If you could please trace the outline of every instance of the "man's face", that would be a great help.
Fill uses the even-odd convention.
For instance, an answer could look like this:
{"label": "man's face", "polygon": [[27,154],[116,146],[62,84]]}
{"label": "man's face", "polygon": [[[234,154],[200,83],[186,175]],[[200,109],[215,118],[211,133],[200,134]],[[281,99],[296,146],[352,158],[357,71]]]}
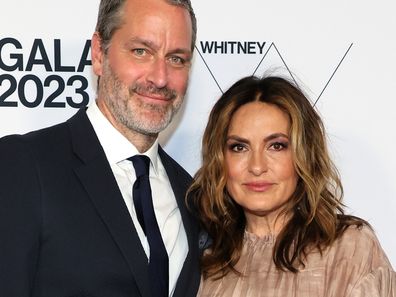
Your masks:
{"label": "man's face", "polygon": [[181,7],[171,5],[161,0],[127,0],[122,10],[122,25],[113,35],[107,53],[100,46],[100,37],[95,33],[92,40],[92,55],[93,69],[100,78],[98,93],[98,106],[114,126],[121,132],[125,130],[147,135],[157,134],[167,126],[181,105],[186,91],[192,54],[191,49],[192,29],[190,17],[188,11]]}

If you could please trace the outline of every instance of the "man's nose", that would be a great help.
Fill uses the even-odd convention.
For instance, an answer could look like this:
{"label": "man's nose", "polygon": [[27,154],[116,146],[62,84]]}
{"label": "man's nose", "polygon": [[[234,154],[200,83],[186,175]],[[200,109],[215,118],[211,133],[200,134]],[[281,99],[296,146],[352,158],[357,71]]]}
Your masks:
{"label": "man's nose", "polygon": [[149,72],[146,79],[156,87],[160,89],[160,88],[164,88],[168,83],[168,66],[165,59],[158,59],[154,60],[150,68]]}

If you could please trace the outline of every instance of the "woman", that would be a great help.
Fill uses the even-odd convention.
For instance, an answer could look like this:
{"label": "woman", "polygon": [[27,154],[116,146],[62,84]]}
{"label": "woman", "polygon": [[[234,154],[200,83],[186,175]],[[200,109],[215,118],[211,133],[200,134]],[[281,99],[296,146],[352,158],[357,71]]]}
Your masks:
{"label": "woman", "polygon": [[360,218],[344,214],[342,200],[343,189],[338,174],[329,157],[323,124],[318,114],[301,91],[287,80],[277,77],[258,78],[246,77],[235,83],[216,103],[210,115],[203,139],[203,163],[190,190],[190,196],[203,226],[213,241],[202,257],[202,281],[198,296],[242,296],[255,297],[262,296],[281,297],[296,296],[307,297],[330,296],[338,297],[345,296],[396,296],[396,275],[368,223]]}

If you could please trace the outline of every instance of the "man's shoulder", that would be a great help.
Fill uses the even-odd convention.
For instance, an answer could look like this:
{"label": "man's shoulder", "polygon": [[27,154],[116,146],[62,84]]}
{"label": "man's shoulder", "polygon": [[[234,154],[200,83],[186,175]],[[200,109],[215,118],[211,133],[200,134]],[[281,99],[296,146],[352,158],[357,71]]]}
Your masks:
{"label": "man's shoulder", "polygon": [[57,124],[52,126],[43,128],[36,130],[31,131],[24,134],[13,134],[7,135],[1,138],[0,139],[0,147],[4,147],[15,146],[25,145],[29,143],[33,143],[42,139],[48,137],[48,135],[56,134],[62,124]]}
{"label": "man's shoulder", "polygon": [[53,137],[58,136],[61,131],[65,129],[65,123],[60,123],[55,125],[43,128],[36,130],[23,134],[13,134],[5,136],[0,139],[0,148],[5,147],[13,146],[28,145],[32,145],[42,143],[43,140],[50,139]]}
{"label": "man's shoulder", "polygon": [[0,138],[0,146],[7,145],[5,146],[11,145],[11,146],[15,145],[28,144],[41,143],[46,140],[50,140],[51,138],[55,138],[63,137],[67,131],[69,123],[72,123],[78,121],[78,118],[84,117],[86,111],[79,111],[70,118],[62,122],[53,125],[28,132],[24,134],[12,134],[4,136]]}
{"label": "man's shoulder", "polygon": [[190,182],[192,179],[191,175],[173,158],[160,146],[158,148],[158,152],[162,162],[166,170],[169,171],[171,170],[176,173],[179,177],[184,179]]}
{"label": "man's shoulder", "polygon": [[69,139],[68,134],[69,136],[69,122],[75,122],[77,115],[82,112],[78,112],[69,119],[63,122],[55,124],[51,126],[46,127],[31,131],[24,134],[14,134],[3,136],[0,140],[0,151],[3,155],[6,151],[14,155],[28,151],[37,151],[46,150],[50,149],[55,146],[62,146]]}

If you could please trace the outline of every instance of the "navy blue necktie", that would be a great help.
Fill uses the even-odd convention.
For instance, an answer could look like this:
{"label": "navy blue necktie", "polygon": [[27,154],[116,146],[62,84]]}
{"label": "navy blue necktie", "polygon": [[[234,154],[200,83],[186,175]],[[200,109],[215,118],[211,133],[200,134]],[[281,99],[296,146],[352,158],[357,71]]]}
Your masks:
{"label": "navy blue necktie", "polygon": [[136,180],[133,186],[133,197],[135,208],[139,222],[147,238],[150,247],[149,268],[149,279],[153,297],[168,297],[169,264],[167,252],[163,241],[161,235],[155,215],[153,206],[151,190],[149,179],[149,170],[150,160],[147,156],[141,155],[136,155],[128,159],[133,162],[136,174]]}

